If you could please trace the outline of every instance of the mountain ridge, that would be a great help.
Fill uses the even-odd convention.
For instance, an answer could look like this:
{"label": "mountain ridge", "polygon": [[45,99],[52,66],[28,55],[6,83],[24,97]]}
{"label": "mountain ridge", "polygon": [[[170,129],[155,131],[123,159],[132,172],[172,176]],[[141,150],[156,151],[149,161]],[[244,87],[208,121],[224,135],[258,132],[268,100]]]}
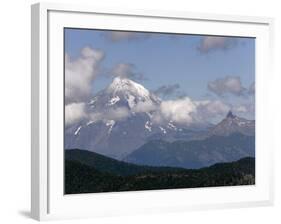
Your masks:
{"label": "mountain ridge", "polygon": [[169,142],[163,140],[149,141],[138,149],[134,151],[125,158],[124,161],[140,165],[161,166],[179,167],[188,168],[195,168],[195,169],[211,165],[220,162],[231,162],[247,156],[255,157],[255,137],[243,135],[240,133],[236,133],[228,136],[216,136],[214,135],[202,140],[181,141]]}
{"label": "mountain ridge", "polygon": [[244,118],[239,117],[233,114],[232,111],[229,111],[225,118],[211,129],[208,135],[209,136],[213,135],[222,136],[228,136],[231,134],[236,133],[240,133],[244,135],[253,136],[255,135],[255,120],[248,120]]}
{"label": "mountain ridge", "polygon": [[67,149],[69,150],[65,150],[65,160],[70,161],[75,161],[88,166],[93,167],[97,170],[101,172],[110,173],[116,175],[124,176],[133,175],[146,172],[151,172],[178,171],[183,169],[184,168],[164,167],[141,166],[135,164],[129,163],[122,161],[117,160],[97,153],[86,150],[76,149]]}

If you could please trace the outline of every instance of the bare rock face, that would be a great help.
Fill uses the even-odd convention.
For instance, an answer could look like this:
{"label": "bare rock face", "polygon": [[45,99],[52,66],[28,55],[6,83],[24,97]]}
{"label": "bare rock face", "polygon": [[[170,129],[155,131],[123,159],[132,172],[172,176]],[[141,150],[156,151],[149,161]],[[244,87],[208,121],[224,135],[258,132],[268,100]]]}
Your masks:
{"label": "bare rock face", "polygon": [[240,133],[244,135],[250,136],[254,136],[255,134],[255,121],[253,120],[249,120],[236,116],[230,111],[229,112],[225,118],[219,123],[214,127],[211,129],[209,135],[224,136],[228,136],[234,133]]}

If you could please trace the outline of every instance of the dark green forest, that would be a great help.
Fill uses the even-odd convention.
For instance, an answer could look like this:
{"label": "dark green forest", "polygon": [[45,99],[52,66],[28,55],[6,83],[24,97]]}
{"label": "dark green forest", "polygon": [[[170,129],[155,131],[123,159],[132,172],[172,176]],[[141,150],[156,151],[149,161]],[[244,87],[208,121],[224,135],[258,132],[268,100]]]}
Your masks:
{"label": "dark green forest", "polygon": [[205,168],[197,169],[189,169],[166,167],[141,166],[119,161],[88,151],[75,149],[75,150],[65,150],[65,194],[111,192],[147,190],[166,189],[189,188],[203,187],[222,186],[251,185],[255,184],[255,159],[251,157],[243,158],[237,161],[228,163],[219,163]]}

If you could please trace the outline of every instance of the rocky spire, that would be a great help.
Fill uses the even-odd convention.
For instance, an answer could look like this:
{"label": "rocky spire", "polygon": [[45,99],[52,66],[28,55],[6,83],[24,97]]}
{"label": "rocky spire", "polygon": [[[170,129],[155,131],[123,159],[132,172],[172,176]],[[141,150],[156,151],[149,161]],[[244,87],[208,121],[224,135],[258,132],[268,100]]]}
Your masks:
{"label": "rocky spire", "polygon": [[234,118],[235,117],[232,112],[231,110],[230,110],[227,115],[226,117],[229,118]]}

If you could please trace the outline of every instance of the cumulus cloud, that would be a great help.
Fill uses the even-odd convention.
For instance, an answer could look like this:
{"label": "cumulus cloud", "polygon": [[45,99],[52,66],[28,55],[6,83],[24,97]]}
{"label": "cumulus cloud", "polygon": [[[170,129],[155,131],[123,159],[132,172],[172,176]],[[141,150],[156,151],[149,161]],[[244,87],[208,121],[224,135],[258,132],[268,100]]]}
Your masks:
{"label": "cumulus cloud", "polygon": [[72,103],[65,106],[65,125],[68,126],[78,122],[88,117],[88,116],[85,110],[85,103]]}
{"label": "cumulus cloud", "polygon": [[89,113],[87,116],[89,120],[94,121],[100,121],[113,120],[118,121],[126,119],[134,113],[144,113],[149,112],[151,115],[152,122],[160,125],[164,125],[171,121],[175,122],[177,124],[185,126],[189,126],[211,121],[219,116],[223,116],[232,108],[219,100],[212,101],[212,100],[197,101],[187,97],[174,100],[169,100],[163,101],[159,104],[155,104],[149,101],[139,102],[130,110],[126,107],[113,108],[106,111],[101,112]]}
{"label": "cumulus cloud", "polygon": [[81,50],[79,57],[73,60],[66,54],[65,59],[65,100],[66,104],[74,102],[81,102],[86,100],[90,97],[91,91],[91,84],[98,74],[99,65],[103,58],[105,54],[100,50],[89,47],[86,47]]}
{"label": "cumulus cloud", "polygon": [[227,77],[217,79],[208,83],[208,89],[212,92],[219,96],[223,96],[226,94],[232,94],[238,96],[245,94],[246,88],[244,87],[243,86],[241,82],[240,77],[230,76],[225,76]]}
{"label": "cumulus cloud", "polygon": [[254,115],[255,113],[255,103],[253,102],[249,102],[251,103],[247,103],[235,105],[232,106],[231,110],[235,113],[247,115],[250,115],[248,114]]}
{"label": "cumulus cloud", "polygon": [[160,109],[157,116],[155,118],[157,122],[161,122],[167,120],[167,121],[171,120],[177,123],[183,123],[187,125],[195,121],[193,115],[196,111],[196,106],[195,104],[190,98],[186,97],[186,98],[174,100],[163,101],[160,106]]}
{"label": "cumulus cloud", "polygon": [[179,92],[177,91],[180,89],[180,85],[178,84],[171,84],[169,85],[163,85],[159,87],[159,88],[154,91],[154,92],[156,95],[164,97],[173,95]]}
{"label": "cumulus cloud", "polygon": [[115,77],[117,76],[121,78],[128,78],[134,80],[140,81],[145,79],[143,75],[143,74],[137,72],[136,70],[136,66],[134,64],[126,63],[120,63],[113,67],[113,68],[110,73],[111,73],[112,76]]}
{"label": "cumulus cloud", "polygon": [[147,33],[136,32],[120,31],[109,31],[111,32],[106,31],[105,33],[104,31],[104,36],[109,40],[113,42],[126,41],[134,40],[143,39],[147,38],[151,36],[151,34]]}
{"label": "cumulus cloud", "polygon": [[215,36],[206,36],[202,38],[200,43],[198,47],[198,50],[202,53],[208,53],[212,51],[221,50],[227,50],[233,48],[237,43],[237,39],[229,37]]}
{"label": "cumulus cloud", "polygon": [[87,116],[89,120],[94,121],[100,121],[111,120],[115,120],[117,121],[122,120],[130,116],[130,111],[125,107],[120,107],[118,108],[110,109],[106,111],[100,112],[88,112],[88,114]]}
{"label": "cumulus cloud", "polygon": [[199,124],[205,122],[209,122],[213,119],[221,115],[225,115],[230,109],[230,107],[222,102],[218,100],[214,101],[209,100],[201,101],[195,101],[187,97],[179,99],[162,101],[159,105],[154,104],[151,102],[140,102],[133,107],[131,112],[127,107],[121,107],[109,109],[106,111],[91,112],[87,107],[85,103],[73,103],[66,105],[65,110],[65,121],[66,127],[84,120],[93,121],[102,121],[113,120],[118,121],[126,119],[132,115],[132,113],[140,113],[151,112],[152,120],[155,124],[164,125],[171,121],[175,122],[177,124],[185,126],[189,126]]}
{"label": "cumulus cloud", "polygon": [[153,122],[160,124],[166,123],[172,121],[178,124],[188,126],[205,122],[217,117],[221,115],[225,115],[229,111],[230,107],[219,100],[213,101],[205,100],[207,101],[195,101],[187,97],[175,100],[163,101],[157,111],[153,114],[152,118]]}
{"label": "cumulus cloud", "polygon": [[150,101],[142,101],[138,103],[132,108],[132,112],[139,113],[146,112],[155,111],[157,108],[157,106]]}
{"label": "cumulus cloud", "polygon": [[195,103],[197,106],[197,114],[198,120],[205,121],[209,120],[211,118],[215,118],[219,116],[224,115],[230,110],[230,106],[226,104],[219,100],[212,101],[208,100],[204,100],[206,101],[196,101]]}

